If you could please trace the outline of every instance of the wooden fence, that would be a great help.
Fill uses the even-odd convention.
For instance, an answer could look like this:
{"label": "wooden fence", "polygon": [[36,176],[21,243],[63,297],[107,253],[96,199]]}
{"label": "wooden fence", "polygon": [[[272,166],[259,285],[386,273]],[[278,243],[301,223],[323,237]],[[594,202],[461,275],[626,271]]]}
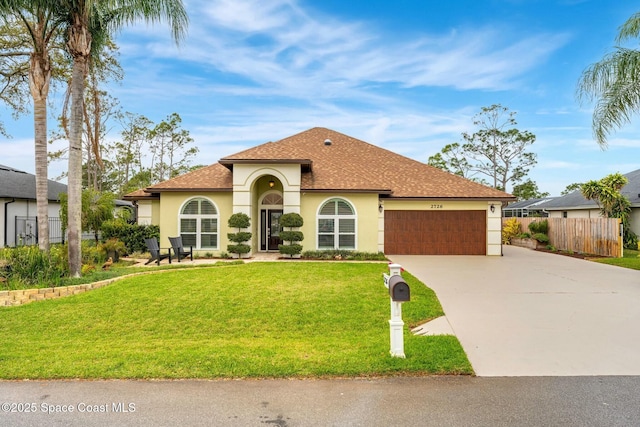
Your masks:
{"label": "wooden fence", "polygon": [[[549,244],[560,250],[573,251],[573,252],[605,256],[622,257],[622,236],[620,236],[620,219],[614,218],[518,218],[516,219],[521,223],[522,232],[528,232],[529,223],[546,219],[549,224]],[[505,222],[512,218],[502,218],[503,227]]]}

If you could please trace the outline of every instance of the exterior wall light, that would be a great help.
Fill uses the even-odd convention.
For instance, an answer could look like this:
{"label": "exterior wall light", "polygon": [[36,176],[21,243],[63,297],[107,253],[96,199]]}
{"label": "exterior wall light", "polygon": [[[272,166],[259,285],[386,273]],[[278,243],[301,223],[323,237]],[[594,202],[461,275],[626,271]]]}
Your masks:
{"label": "exterior wall light", "polygon": [[490,206],[490,210],[493,214],[495,212],[495,208],[494,204],[491,204]]}
{"label": "exterior wall light", "polygon": [[383,207],[382,203],[379,203],[379,205],[378,209],[380,213],[382,213],[384,208]]}
{"label": "exterior wall light", "polygon": [[276,185],[275,184],[274,180],[270,180],[269,183],[268,182],[270,188],[272,188]]}

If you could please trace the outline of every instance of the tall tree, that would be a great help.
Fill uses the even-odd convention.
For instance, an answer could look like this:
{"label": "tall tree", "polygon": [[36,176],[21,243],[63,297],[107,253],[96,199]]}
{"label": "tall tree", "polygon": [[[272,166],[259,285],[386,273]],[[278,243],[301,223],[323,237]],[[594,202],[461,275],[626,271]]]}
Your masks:
{"label": "tall tree", "polygon": [[181,118],[177,113],[173,113],[157,125],[150,133],[150,137],[151,141],[150,148],[151,153],[155,160],[151,168],[155,182],[163,181],[175,177],[188,170],[189,160],[196,155],[198,151],[198,147],[188,147],[194,141],[190,136],[188,131],[180,128]]}
{"label": "tall tree", "polygon": [[127,112],[122,118],[121,123],[122,128],[121,135],[121,140],[115,142],[111,145],[109,150],[112,154],[112,164],[114,169],[111,175],[117,192],[120,196],[136,189],[151,185],[151,178],[150,173],[145,173],[145,179],[148,175],[148,180],[143,179],[143,184],[141,185],[139,173],[143,171],[143,155],[146,150],[142,147],[148,147],[150,138],[151,129],[153,125],[152,121],[144,116]]}
{"label": "tall tree", "polygon": [[[582,73],[577,86],[577,95],[580,102],[590,101],[596,101],[592,119],[593,132],[597,143],[604,149],[607,145],[607,139],[612,131],[630,122],[633,115],[640,110],[640,50],[626,48],[618,46],[601,60],[591,65]],[[622,43],[632,38],[640,37],[640,13],[636,13],[629,18],[619,29],[616,39],[616,45]]]}
{"label": "tall tree", "polygon": [[5,25],[11,18],[22,25],[28,35],[29,63],[28,71],[30,92],[33,100],[34,119],[35,165],[37,213],[38,219],[38,235],[39,247],[43,250],[49,250],[48,191],[47,138],[47,102],[52,74],[52,64],[51,51],[59,40],[63,23],[57,7],[57,2],[41,0],[0,0],[0,11],[4,17]]}
{"label": "tall tree", "polygon": [[66,26],[67,50],[73,60],[71,95],[68,192],[69,214],[68,222],[69,230],[69,268],[71,276],[76,277],[80,276],[81,266],[81,202],[82,180],[82,149],[83,107],[85,78],[92,54],[97,52],[108,36],[126,25],[131,24],[141,19],[151,23],[166,19],[170,25],[174,39],[177,43],[185,34],[188,21],[186,10],[181,0],[122,0],[118,1],[80,0],[59,0],[55,3],[61,6],[63,15],[66,16]]}
{"label": "tall tree", "polygon": [[484,183],[488,178],[488,184],[498,189],[506,190],[509,184],[514,185],[522,181],[529,171],[537,162],[535,154],[526,150],[535,142],[535,135],[528,131],[521,131],[516,128],[515,112],[511,112],[505,107],[495,104],[489,107],[483,107],[480,112],[474,118],[474,125],[478,127],[477,131],[472,134],[464,132],[462,136],[465,142],[461,144],[457,143],[447,145],[440,153],[430,157],[428,163],[432,165]]}
{"label": "tall tree", "polygon": [[525,181],[519,184],[513,186],[512,194],[520,201],[525,200],[543,198],[548,197],[550,193],[540,191],[537,184],[529,178]]}

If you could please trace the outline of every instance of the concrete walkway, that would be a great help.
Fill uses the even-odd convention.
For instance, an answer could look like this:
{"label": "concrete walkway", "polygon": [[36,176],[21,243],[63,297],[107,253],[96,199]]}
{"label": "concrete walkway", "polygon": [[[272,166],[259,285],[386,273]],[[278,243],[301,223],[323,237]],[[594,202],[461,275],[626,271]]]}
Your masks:
{"label": "concrete walkway", "polygon": [[446,321],[462,344],[478,376],[557,376],[598,375],[640,375],[640,271],[610,266],[563,256],[538,252],[518,247],[504,246],[504,257],[456,256],[391,256],[393,261],[400,264],[435,291],[446,313]]}

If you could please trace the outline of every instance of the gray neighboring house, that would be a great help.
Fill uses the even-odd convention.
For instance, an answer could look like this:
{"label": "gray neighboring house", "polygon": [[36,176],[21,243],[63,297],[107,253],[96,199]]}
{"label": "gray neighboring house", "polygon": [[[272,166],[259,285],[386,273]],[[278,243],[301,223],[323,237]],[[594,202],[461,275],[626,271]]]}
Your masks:
{"label": "gray neighboring house", "polygon": [[[537,207],[548,211],[550,218],[581,218],[600,217],[600,209],[596,203],[583,197],[580,191],[576,190],[564,196],[556,198]],[[630,217],[630,224],[631,228],[636,234],[640,235],[640,168],[624,175],[628,180],[628,184],[621,189],[621,193],[627,197],[631,203],[632,211]]]}
{"label": "gray neighboring house", "polygon": [[[37,211],[35,181],[35,175],[6,166],[0,164],[0,247],[23,245],[37,244]],[[58,194],[67,192],[67,185],[49,180],[48,185],[49,214],[50,226],[50,238],[52,243],[61,242],[62,237],[59,219],[60,203]]]}
{"label": "gray neighboring house", "polygon": [[532,199],[511,203],[505,207],[502,208],[503,217],[549,217],[548,212],[541,208],[540,205],[544,204],[556,198],[554,197],[549,197],[545,198],[540,198]]}

